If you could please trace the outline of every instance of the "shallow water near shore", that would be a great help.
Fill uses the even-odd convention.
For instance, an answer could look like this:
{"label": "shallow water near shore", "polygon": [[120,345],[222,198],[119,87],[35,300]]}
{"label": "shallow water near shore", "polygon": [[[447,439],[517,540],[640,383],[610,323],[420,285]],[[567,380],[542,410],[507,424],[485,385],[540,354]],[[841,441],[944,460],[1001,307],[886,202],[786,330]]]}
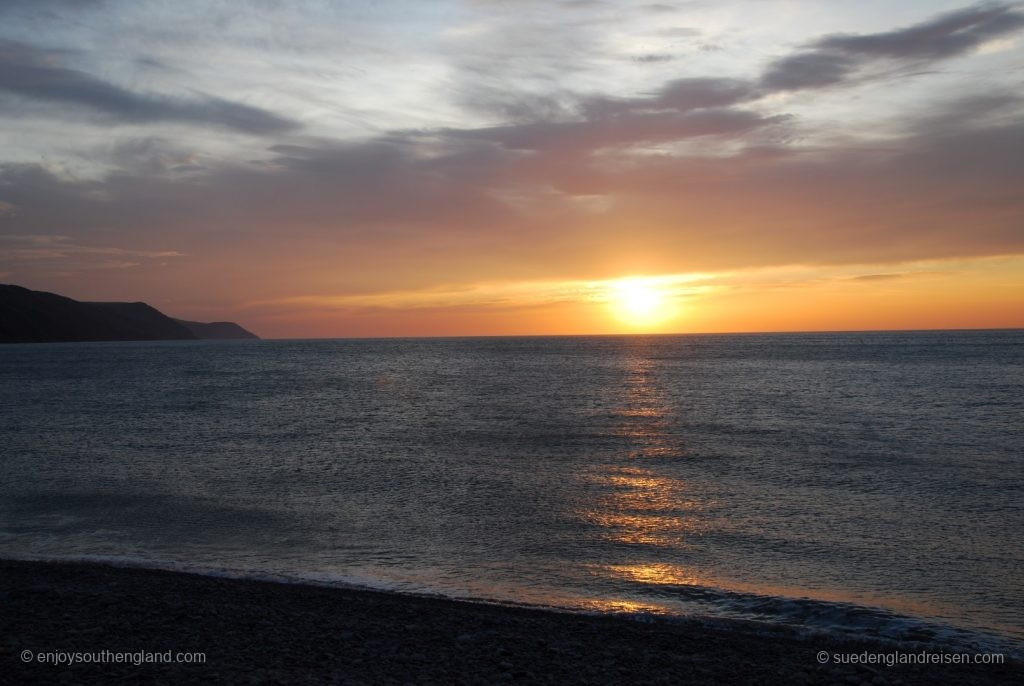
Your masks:
{"label": "shallow water near shore", "polygon": [[1024,331],[229,342],[217,341],[22,345],[0,346],[0,556],[104,559],[243,575],[307,580],[598,611],[722,616],[897,638],[933,637],[964,645],[1020,652],[1024,643],[1024,434]]}

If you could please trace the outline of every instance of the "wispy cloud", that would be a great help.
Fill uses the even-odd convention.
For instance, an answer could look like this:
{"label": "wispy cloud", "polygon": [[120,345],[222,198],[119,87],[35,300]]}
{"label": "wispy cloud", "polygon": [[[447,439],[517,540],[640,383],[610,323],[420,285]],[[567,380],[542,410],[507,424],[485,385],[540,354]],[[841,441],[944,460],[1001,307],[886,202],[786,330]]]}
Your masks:
{"label": "wispy cloud", "polygon": [[[298,128],[297,122],[266,110],[208,95],[174,96],[137,92],[105,81],[79,70],[60,65],[65,56],[58,52],[48,52],[25,44],[8,42],[0,45],[0,91],[65,107],[80,108],[100,114],[113,123],[175,122],[195,125],[223,127],[245,133],[262,135],[279,134]],[[52,115],[65,119],[69,113],[64,109],[53,109]]]}
{"label": "wispy cloud", "polygon": [[173,251],[134,250],[116,247],[83,245],[75,242],[68,236],[58,235],[1,235],[0,240],[0,265],[22,268],[27,264],[44,269],[58,269],[63,272],[102,269],[122,269],[141,265],[140,259],[149,261],[183,257],[184,253]]}
{"label": "wispy cloud", "polygon": [[912,26],[874,34],[839,34],[826,36],[810,44],[808,49],[783,58],[771,64],[760,81],[765,89],[784,91],[834,86],[863,75],[866,68],[891,68],[895,66],[912,66],[917,69],[929,63],[962,55],[988,42],[1020,30],[1024,25],[1024,14],[1007,5],[980,5],[940,16]]}

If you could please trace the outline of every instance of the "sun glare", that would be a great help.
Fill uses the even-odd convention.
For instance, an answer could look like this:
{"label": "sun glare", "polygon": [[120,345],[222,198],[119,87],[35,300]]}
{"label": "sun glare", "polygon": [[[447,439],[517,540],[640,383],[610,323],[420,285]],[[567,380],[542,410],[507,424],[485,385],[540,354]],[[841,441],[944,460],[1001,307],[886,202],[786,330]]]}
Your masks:
{"label": "sun glare", "polygon": [[612,283],[609,299],[613,310],[620,319],[631,326],[643,327],[659,323],[672,316],[672,308],[666,293],[659,285],[650,280],[638,278],[629,278]]}

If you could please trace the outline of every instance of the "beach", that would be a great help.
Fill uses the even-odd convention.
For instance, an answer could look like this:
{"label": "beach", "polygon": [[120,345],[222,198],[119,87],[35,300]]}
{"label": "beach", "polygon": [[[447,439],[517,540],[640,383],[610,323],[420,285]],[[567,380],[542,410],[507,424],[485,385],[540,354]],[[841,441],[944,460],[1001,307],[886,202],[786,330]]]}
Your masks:
{"label": "beach", "polygon": [[[1022,683],[1024,666],[1017,662],[980,665],[932,664],[923,665],[835,664],[837,654],[921,653],[930,649],[923,644],[842,640],[822,634],[807,635],[753,622],[685,620],[666,621],[579,614],[371,591],[213,577],[166,571],[95,564],[0,560],[2,662],[0,681],[7,683],[340,683],[367,684],[520,682],[545,684],[656,683],[720,684],[783,683],[916,684],[959,681],[980,684]],[[56,664],[40,653],[102,653],[138,655],[146,651],[193,662],[123,662]],[[819,652],[829,653],[828,664],[819,664]],[[30,662],[23,661],[23,651],[31,651]]]}

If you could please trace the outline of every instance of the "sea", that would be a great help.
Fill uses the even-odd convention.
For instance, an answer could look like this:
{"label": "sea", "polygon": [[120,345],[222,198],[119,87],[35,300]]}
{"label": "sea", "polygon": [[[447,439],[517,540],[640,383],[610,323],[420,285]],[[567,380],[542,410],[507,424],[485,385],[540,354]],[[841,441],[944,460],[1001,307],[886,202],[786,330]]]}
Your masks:
{"label": "sea", "polygon": [[101,561],[230,576],[360,587],[595,613],[622,613],[642,621],[753,620],[765,627],[939,643],[960,649],[1024,655],[1024,330],[931,332],[77,343],[0,346],[0,558]]}

